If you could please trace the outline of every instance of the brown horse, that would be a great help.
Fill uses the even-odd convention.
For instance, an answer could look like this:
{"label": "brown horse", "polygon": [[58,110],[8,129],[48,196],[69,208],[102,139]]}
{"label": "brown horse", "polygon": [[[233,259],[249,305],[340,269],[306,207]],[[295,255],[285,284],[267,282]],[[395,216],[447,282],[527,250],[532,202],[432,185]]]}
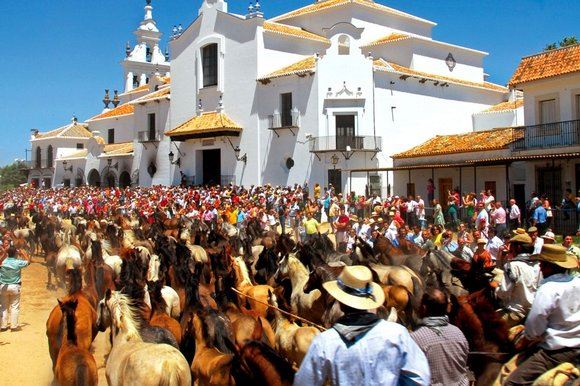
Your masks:
{"label": "brown horse", "polygon": [[78,304],[78,299],[71,299],[65,302],[59,301],[59,307],[64,317],[64,324],[63,328],[66,332],[66,336],[64,336],[55,367],[55,377],[60,386],[77,386],[81,385],[94,386],[98,385],[98,378],[96,361],[91,353],[86,349],[79,347],[76,331],[77,317],[75,316]]}
{"label": "brown horse", "polygon": [[210,385],[214,386],[225,385],[234,385],[235,381],[231,374],[232,364],[235,355],[222,352],[217,348],[211,345],[211,330],[212,326],[202,317],[196,314],[193,318],[193,322],[195,333],[195,340],[196,344],[195,355],[191,366],[191,370],[198,385]]}
{"label": "brown horse", "polygon": [[[76,327],[75,331],[79,348],[89,350],[92,342],[98,331],[96,325],[97,315],[95,310],[82,289],[82,275],[79,269],[74,269],[67,272],[70,284],[69,294],[62,300],[65,302],[72,300],[77,300],[78,304],[76,310]],[[48,339],[49,351],[54,367],[61,347],[63,332],[63,313],[58,305],[53,308],[46,323],[46,334]]]}
{"label": "brown horse", "polygon": [[181,344],[182,333],[180,323],[168,315],[166,311],[167,305],[162,295],[161,291],[163,287],[163,283],[160,280],[155,282],[147,282],[147,284],[151,305],[151,313],[149,323],[150,325],[164,328],[170,331],[174,336],[178,344]]}

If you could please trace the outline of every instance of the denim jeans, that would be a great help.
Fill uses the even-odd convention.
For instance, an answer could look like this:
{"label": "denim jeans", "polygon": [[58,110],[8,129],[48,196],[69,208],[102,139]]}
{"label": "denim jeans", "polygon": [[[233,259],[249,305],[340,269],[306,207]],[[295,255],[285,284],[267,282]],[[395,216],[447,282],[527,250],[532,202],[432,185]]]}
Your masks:
{"label": "denim jeans", "polygon": [[8,316],[10,313],[10,326],[13,330],[18,327],[18,320],[20,308],[20,299],[21,285],[17,284],[0,284],[0,311],[1,319],[0,328],[4,329],[8,328]]}

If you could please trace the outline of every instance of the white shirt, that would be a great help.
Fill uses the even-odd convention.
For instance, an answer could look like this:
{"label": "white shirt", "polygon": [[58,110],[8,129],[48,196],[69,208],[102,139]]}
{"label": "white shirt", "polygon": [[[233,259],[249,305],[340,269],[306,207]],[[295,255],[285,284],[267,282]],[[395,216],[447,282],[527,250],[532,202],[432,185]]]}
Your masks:
{"label": "white shirt", "polygon": [[[486,227],[489,223],[489,216],[486,210],[482,209],[479,213],[476,220],[477,221],[476,226],[479,227],[483,222],[483,226]],[[484,220],[486,221],[482,221],[482,219]]]}
{"label": "white shirt", "polygon": [[525,333],[528,338],[544,337],[544,340],[539,346],[549,350],[555,350],[563,348],[580,348],[580,278],[564,274],[556,274],[545,279],[537,291],[535,299],[525,325]]}
{"label": "white shirt", "polygon": [[503,242],[499,237],[495,236],[492,239],[488,240],[488,241],[485,248],[490,254],[493,260],[496,261],[499,252],[499,248],[505,244]]}
{"label": "white shirt", "polygon": [[519,207],[516,205],[518,204],[515,204],[511,206],[509,216],[510,220],[518,219],[519,218],[521,213]]}
{"label": "white shirt", "polygon": [[405,327],[391,322],[381,321],[354,344],[347,346],[336,330],[332,328],[315,337],[294,379],[294,386],[322,386],[326,381],[335,386],[372,385],[430,385],[430,369],[424,353],[413,340]]}
{"label": "white shirt", "polygon": [[534,249],[533,254],[540,254],[543,246],[544,244],[544,240],[543,238],[538,236],[535,241],[534,244]]}
{"label": "white shirt", "polygon": [[519,255],[513,260],[507,263],[504,267],[504,274],[501,282],[496,292],[497,296],[503,301],[504,307],[511,311],[516,313],[523,317],[528,313],[532,305],[539,285],[540,273],[540,268],[538,263],[529,261],[529,255]]}

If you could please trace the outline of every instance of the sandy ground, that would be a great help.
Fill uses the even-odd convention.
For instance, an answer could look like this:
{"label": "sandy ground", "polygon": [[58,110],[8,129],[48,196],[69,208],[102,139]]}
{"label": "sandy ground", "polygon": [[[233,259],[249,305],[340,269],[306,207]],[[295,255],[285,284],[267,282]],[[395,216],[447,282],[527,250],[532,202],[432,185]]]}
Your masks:
{"label": "sandy ground", "polygon": [[[0,379],[0,386],[32,385],[37,386],[57,385],[53,380],[52,363],[49,355],[45,324],[51,310],[57,303],[57,297],[64,295],[63,291],[50,291],[46,289],[46,269],[43,263],[44,259],[35,257],[32,264],[23,271],[20,323],[22,327],[22,331],[12,332],[0,332],[0,371],[2,375]],[[105,362],[104,355],[109,352],[108,334],[99,333],[93,344],[93,349],[99,370],[99,385],[107,385],[105,374]]]}

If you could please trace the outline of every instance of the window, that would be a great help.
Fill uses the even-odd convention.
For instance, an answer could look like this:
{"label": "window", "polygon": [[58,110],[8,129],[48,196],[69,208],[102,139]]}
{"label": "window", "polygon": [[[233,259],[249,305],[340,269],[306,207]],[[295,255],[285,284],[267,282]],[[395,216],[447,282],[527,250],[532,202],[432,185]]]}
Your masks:
{"label": "window", "polygon": [[156,119],[155,121],[156,115],[153,113],[149,114],[148,115],[148,140],[150,141],[154,141],[156,137]]}
{"label": "window", "polygon": [[349,37],[345,35],[341,35],[338,40],[338,51],[339,55],[349,55],[350,53],[350,39]]}
{"label": "window", "polygon": [[407,183],[407,197],[410,196],[415,196],[415,184],[413,183]]}
{"label": "window", "polygon": [[108,144],[114,144],[115,142],[115,129],[108,129]]}
{"label": "window", "polygon": [[496,181],[485,181],[484,186],[485,192],[491,191],[491,193],[497,200],[496,193]]}
{"label": "window", "polygon": [[139,77],[138,75],[134,75],[133,78],[133,87],[135,88],[139,87]]}
{"label": "window", "polygon": [[580,94],[576,94],[578,95],[575,95],[575,117],[576,119],[580,119]]}
{"label": "window", "polygon": [[336,149],[341,150],[345,150],[347,146],[349,146],[354,149],[358,149],[356,142],[355,133],[355,115],[336,115]]}
{"label": "window", "polygon": [[151,62],[152,60],[152,52],[149,46],[147,46],[146,51],[146,60],[147,62]]}
{"label": "window", "polygon": [[41,168],[42,166],[41,167],[42,156],[42,152],[40,147],[37,147],[36,150],[36,160],[35,164],[37,168]]}
{"label": "window", "polygon": [[202,60],[203,82],[203,87],[216,86],[218,82],[218,44],[211,44],[202,48]]}
{"label": "window", "polygon": [[47,167],[52,167],[53,165],[53,149],[52,145],[49,145],[47,151]]}
{"label": "window", "polygon": [[84,145],[81,143],[77,143],[76,146],[77,149],[84,149]]}
{"label": "window", "polygon": [[285,93],[281,95],[281,101],[280,99],[281,107],[281,127],[289,127],[293,126],[292,117],[292,107],[293,109],[292,93]]}
{"label": "window", "polygon": [[540,124],[553,123],[557,121],[556,110],[556,99],[551,99],[549,100],[544,100],[539,102],[539,112]]}

